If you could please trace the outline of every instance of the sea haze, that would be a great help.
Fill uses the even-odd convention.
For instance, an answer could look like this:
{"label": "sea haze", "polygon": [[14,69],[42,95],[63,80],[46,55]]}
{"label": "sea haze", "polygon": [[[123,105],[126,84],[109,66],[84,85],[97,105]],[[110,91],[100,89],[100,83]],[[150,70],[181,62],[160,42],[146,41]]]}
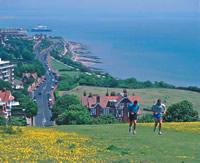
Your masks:
{"label": "sea haze", "polygon": [[103,63],[95,66],[103,69],[116,77],[121,78],[135,77],[141,80],[149,80],[153,81],[160,80],[168,82],[173,84],[186,86],[191,85],[200,86],[200,37],[199,0],[164,0],[124,0],[123,2],[120,0],[78,0],[74,1],[64,0],[45,0],[41,1],[37,0],[20,0],[16,1],[10,0],[0,0],[0,27],[24,27],[29,29],[39,24],[46,25],[53,29],[53,35],[57,35],[62,36],[69,40],[81,42],[87,45],[90,49],[93,55],[101,57]]}

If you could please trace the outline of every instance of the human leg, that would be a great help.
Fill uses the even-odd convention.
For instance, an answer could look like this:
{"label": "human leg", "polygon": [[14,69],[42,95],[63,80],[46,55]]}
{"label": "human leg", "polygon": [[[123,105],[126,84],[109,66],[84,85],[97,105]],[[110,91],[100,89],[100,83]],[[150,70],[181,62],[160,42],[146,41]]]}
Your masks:
{"label": "human leg", "polygon": [[161,133],[162,126],[162,118],[160,118],[159,121],[159,133],[161,136],[162,132]]}
{"label": "human leg", "polygon": [[129,132],[132,132],[132,124],[133,122],[131,117],[129,120]]}
{"label": "human leg", "polygon": [[155,132],[158,125],[158,119],[156,118],[154,118],[154,132]]}

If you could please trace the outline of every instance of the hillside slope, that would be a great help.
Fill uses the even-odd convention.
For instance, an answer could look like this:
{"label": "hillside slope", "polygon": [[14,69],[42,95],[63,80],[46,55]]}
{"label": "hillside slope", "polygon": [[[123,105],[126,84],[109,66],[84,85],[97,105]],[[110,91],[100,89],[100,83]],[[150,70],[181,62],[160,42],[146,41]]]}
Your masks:
{"label": "hillside slope", "polygon": [[[200,93],[189,91],[174,89],[168,89],[154,88],[148,89],[129,89],[127,90],[129,95],[131,95],[133,94],[141,96],[142,100],[141,102],[143,107],[151,107],[151,105],[155,102],[157,98],[161,98],[161,99],[166,101],[166,105],[169,106],[169,105],[183,100],[187,100],[192,102],[194,106],[194,109],[200,112]],[[90,91],[93,94],[105,95],[107,91],[107,88],[99,87],[80,86],[68,92],[60,92],[60,95],[62,95],[66,93],[79,95],[77,96],[82,96],[84,91],[86,91],[88,95]],[[117,93],[120,92],[122,92],[122,89],[118,88],[108,88],[108,91],[111,92],[113,91]]]}

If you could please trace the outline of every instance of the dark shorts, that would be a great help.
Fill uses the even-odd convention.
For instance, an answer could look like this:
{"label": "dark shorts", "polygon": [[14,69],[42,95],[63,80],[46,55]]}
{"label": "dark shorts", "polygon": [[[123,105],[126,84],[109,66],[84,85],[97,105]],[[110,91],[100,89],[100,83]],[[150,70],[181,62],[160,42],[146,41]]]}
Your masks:
{"label": "dark shorts", "polygon": [[129,116],[129,120],[132,121],[137,120],[137,114],[130,114]]}

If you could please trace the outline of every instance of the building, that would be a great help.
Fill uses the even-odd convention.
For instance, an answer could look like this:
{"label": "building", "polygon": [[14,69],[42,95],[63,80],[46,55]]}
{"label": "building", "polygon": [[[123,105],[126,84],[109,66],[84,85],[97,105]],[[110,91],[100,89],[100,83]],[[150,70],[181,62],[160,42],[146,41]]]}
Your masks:
{"label": "building", "polygon": [[19,106],[19,102],[14,101],[15,97],[14,99],[14,96],[12,96],[11,92],[6,90],[0,90],[0,114],[6,117],[7,119],[10,115],[11,117],[11,111],[12,107]]}
{"label": "building", "polygon": [[134,100],[141,101],[141,100],[140,96],[130,96],[118,95],[116,96],[82,96],[81,99],[82,105],[86,106],[90,112],[91,116],[96,117],[97,117],[101,115],[106,115],[111,114],[121,121],[127,122],[128,120],[128,104],[132,102],[134,102]]}
{"label": "building", "polygon": [[19,80],[15,79],[13,82],[13,88],[18,90],[19,89],[24,89],[23,82]]}
{"label": "building", "polygon": [[9,83],[13,84],[14,78],[14,65],[9,62],[11,61],[2,61],[0,57],[0,79],[6,81],[11,82]]}
{"label": "building", "polygon": [[1,27],[0,32],[1,37],[10,37],[8,36],[15,37],[27,37],[27,30],[26,30],[22,28],[2,28]]}

